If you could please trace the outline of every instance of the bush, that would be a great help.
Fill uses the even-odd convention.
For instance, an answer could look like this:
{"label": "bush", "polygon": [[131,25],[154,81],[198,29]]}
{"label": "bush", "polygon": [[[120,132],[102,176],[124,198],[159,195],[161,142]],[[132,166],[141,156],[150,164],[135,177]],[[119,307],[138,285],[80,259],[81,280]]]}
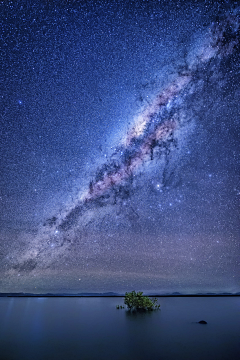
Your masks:
{"label": "bush", "polygon": [[124,303],[126,304],[129,310],[155,310],[160,308],[160,306],[161,305],[157,304],[157,300],[155,297],[152,301],[149,297],[145,296],[143,296],[143,292],[137,292],[133,291],[131,292],[126,292],[125,297]]}

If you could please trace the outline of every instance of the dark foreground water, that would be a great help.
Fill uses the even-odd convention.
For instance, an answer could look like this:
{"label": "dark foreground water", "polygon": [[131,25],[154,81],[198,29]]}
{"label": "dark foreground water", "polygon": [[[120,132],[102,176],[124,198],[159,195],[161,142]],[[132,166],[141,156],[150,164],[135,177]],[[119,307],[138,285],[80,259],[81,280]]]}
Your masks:
{"label": "dark foreground water", "polygon": [[[210,360],[227,359],[231,360],[240,359],[240,297],[200,298],[158,298],[162,309],[156,312],[132,314],[124,310],[116,310],[116,304],[123,304],[123,298],[0,298],[0,360],[11,360],[72,360],[131,359],[135,360],[148,359],[185,359],[199,359]],[[209,323],[205,325],[196,324],[200,320],[205,320]]]}

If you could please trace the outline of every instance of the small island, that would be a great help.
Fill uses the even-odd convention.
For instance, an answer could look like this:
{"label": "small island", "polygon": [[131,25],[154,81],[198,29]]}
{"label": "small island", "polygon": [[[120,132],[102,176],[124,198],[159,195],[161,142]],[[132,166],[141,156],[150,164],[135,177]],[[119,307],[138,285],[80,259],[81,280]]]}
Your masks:
{"label": "small island", "polygon": [[[157,300],[155,297],[153,300],[148,297],[143,295],[143,292],[137,292],[133,291],[131,292],[126,292],[125,295],[124,304],[127,305],[128,310],[133,311],[150,311],[157,310],[160,308],[160,304],[157,304]],[[118,309],[122,309],[125,307],[123,306],[117,305],[116,308]]]}

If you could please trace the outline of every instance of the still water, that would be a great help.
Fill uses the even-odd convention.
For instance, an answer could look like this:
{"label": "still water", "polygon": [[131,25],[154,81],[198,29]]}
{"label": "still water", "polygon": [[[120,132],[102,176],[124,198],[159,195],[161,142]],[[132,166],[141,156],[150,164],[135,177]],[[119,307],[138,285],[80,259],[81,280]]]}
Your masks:
{"label": "still water", "polygon": [[[116,310],[116,304],[123,304],[123,298],[0,298],[0,360],[93,360],[109,359],[113,360],[170,359],[195,359],[213,360],[224,359],[240,359],[240,297],[160,298],[161,310],[147,313],[130,313],[125,310]],[[205,326],[195,322],[205,320],[209,323]]]}

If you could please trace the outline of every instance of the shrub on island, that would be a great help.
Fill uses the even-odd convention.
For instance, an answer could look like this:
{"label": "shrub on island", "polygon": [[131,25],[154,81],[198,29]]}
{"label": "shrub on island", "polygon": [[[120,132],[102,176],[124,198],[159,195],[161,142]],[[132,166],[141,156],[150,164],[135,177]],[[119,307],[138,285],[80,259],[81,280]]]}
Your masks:
{"label": "shrub on island", "polygon": [[[156,310],[160,308],[160,304],[157,304],[157,300],[155,297],[153,300],[148,297],[143,295],[143,292],[137,292],[133,291],[131,292],[126,292],[124,302],[124,304],[128,306],[126,307],[130,310],[137,310],[135,311],[142,310],[149,311]],[[124,308],[117,305],[117,309],[122,308]]]}

